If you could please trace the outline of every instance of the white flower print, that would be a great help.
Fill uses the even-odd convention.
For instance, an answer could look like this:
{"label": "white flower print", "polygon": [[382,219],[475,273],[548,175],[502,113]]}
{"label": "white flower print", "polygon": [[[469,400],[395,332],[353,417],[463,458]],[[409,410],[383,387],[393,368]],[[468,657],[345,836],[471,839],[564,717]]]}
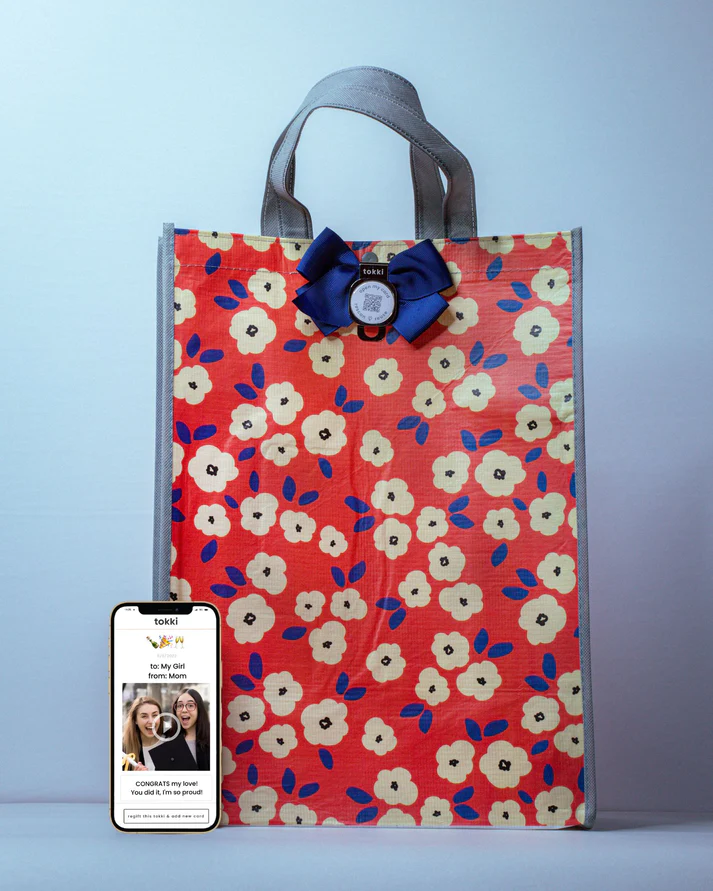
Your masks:
{"label": "white flower print", "polygon": [[285,539],[290,542],[294,543],[311,541],[316,529],[316,521],[305,512],[296,512],[289,510],[285,510],[280,516],[280,524],[284,532]]}
{"label": "white flower print", "polygon": [[406,606],[411,607],[422,607],[427,605],[430,601],[431,586],[424,572],[420,570],[412,570],[407,575],[405,579],[399,583],[398,591]]}
{"label": "white flower print", "polygon": [[521,628],[526,631],[529,643],[533,645],[551,643],[559,632],[565,627],[567,617],[566,612],[551,594],[544,594],[537,598],[526,602],[522,608],[518,623]]}
{"label": "white flower print", "polygon": [[474,412],[483,411],[487,406],[490,399],[495,395],[496,389],[488,373],[480,372],[474,375],[468,375],[453,391],[453,400],[458,406],[469,409]]}
{"label": "white flower print", "polygon": [[453,451],[447,455],[436,458],[432,465],[433,479],[434,486],[450,494],[458,493],[468,479],[470,464],[470,458],[465,452]]}
{"label": "white flower print", "polygon": [[260,734],[258,740],[259,745],[262,750],[272,755],[277,759],[282,759],[288,757],[291,751],[297,747],[298,743],[294,728],[290,724],[278,725],[273,726],[268,730]]}
{"label": "white flower print", "polygon": [[430,419],[444,412],[446,408],[446,402],[442,392],[434,385],[432,381],[428,380],[418,384],[412,402],[413,409],[425,417]]}
{"label": "white flower print", "polygon": [[439,595],[439,602],[442,608],[451,614],[456,621],[467,621],[475,614],[481,611],[483,607],[483,592],[477,584],[459,583],[455,586],[442,589]]}
{"label": "white flower print", "polygon": [[178,275],[180,271],[181,266],[180,261],[176,255],[174,253],[174,280]]}
{"label": "white flower print", "polygon": [[553,316],[545,306],[537,306],[536,308],[518,315],[513,332],[514,338],[520,342],[523,355],[544,354],[560,333],[560,324],[557,318]]}
{"label": "white flower print", "polygon": [[533,696],[523,704],[523,716],[521,723],[524,728],[535,734],[551,731],[557,727],[560,721],[559,710],[559,704],[556,699],[542,696]]}
{"label": "white flower print", "polygon": [[223,452],[213,445],[204,445],[199,447],[195,455],[188,463],[188,472],[198,487],[205,492],[223,492],[229,482],[235,479],[238,475],[238,470],[232,455],[228,452]]}
{"label": "white flower print", "polygon": [[246,245],[259,252],[265,252],[269,250],[271,246],[277,239],[273,237],[263,236],[253,236],[243,235],[243,241]]}
{"label": "white flower print", "polygon": [[502,679],[495,664],[487,659],[480,663],[475,662],[470,664],[466,671],[457,676],[456,683],[458,689],[463,695],[472,697],[479,701],[486,701],[492,698],[497,688],[501,687]]}
{"label": "white flower print", "polygon": [[320,540],[319,547],[322,552],[333,557],[337,557],[344,553],[349,547],[347,540],[343,533],[338,530],[331,524],[322,528],[320,532]]}
{"label": "white flower print", "polygon": [[375,244],[371,249],[377,256],[379,263],[388,263],[398,254],[409,248],[404,241],[382,241]]}
{"label": "white flower print", "polygon": [[418,796],[418,789],[412,780],[410,771],[400,766],[394,769],[379,771],[374,787],[374,795],[388,804],[393,805],[399,804],[410,805],[414,803]]}
{"label": "white flower print", "polygon": [[226,722],[227,726],[239,733],[244,733],[256,730],[262,727],[266,721],[264,701],[258,697],[239,695],[229,703],[229,712]]}
{"label": "white flower print", "polygon": [[449,670],[466,665],[468,661],[470,652],[470,645],[468,639],[458,632],[452,632],[448,634],[442,633],[436,633],[431,648],[438,664],[442,669]]}
{"label": "white flower print", "polygon": [[546,587],[564,594],[571,592],[576,585],[575,562],[573,558],[566,554],[559,554],[551,551],[538,565],[536,573],[538,578],[543,582]]}
{"label": "white flower print", "polygon": [[260,306],[252,306],[247,309],[237,312],[232,318],[230,326],[230,334],[237,342],[237,348],[241,354],[254,354],[263,352],[266,346],[274,340],[277,331],[275,323]]}
{"label": "white flower print", "polygon": [[234,637],[239,644],[259,642],[275,623],[275,613],[262,596],[258,594],[252,593],[245,597],[234,601],[230,605],[226,619],[227,624],[234,629]]}
{"label": "white flower print", "polygon": [[174,340],[174,371],[180,367],[182,360],[182,348],[181,344],[178,340]]}
{"label": "white flower print", "polygon": [[196,314],[196,299],[194,293],[187,289],[174,288],[174,325],[180,325],[187,319],[193,318]]}
{"label": "white flower print", "polygon": [[221,773],[224,777],[233,773],[237,769],[230,750],[224,746],[221,748]]}
{"label": "white flower print", "polygon": [[522,778],[531,772],[532,766],[524,749],[514,746],[506,740],[500,740],[490,744],[486,752],[479,760],[479,769],[487,778],[492,785],[498,788],[514,788],[519,785]]}
{"label": "white flower print", "polygon": [[265,268],[260,268],[250,277],[247,287],[254,295],[257,301],[264,303],[273,308],[281,308],[286,301],[285,280],[279,272],[272,272]]}
{"label": "white flower print", "polygon": [[515,435],[527,442],[531,442],[549,436],[552,431],[551,415],[548,407],[532,404],[526,404],[516,414],[516,424]]}
{"label": "white flower print", "polygon": [[417,518],[417,538],[421,541],[427,543],[431,543],[437,539],[446,535],[448,531],[448,525],[445,511],[431,506],[427,506],[422,509]]}
{"label": "white flower print", "polygon": [[238,800],[240,811],[239,817],[241,822],[248,825],[265,826],[276,816],[277,793],[271,787],[261,786],[251,790],[247,790],[241,793]]}
{"label": "white flower print", "polygon": [[341,623],[334,621],[328,621],[321,628],[316,628],[310,633],[309,642],[312,648],[313,659],[318,662],[323,662],[327,664],[336,664],[340,662],[347,647],[345,636],[345,628]]}
{"label": "white flower print", "polygon": [[408,490],[407,484],[403,479],[395,478],[388,480],[381,480],[377,482],[371,496],[371,502],[373,507],[388,515],[408,515],[414,508],[414,497]]}
{"label": "white flower print", "polygon": [[279,817],[283,824],[297,826],[302,825],[309,826],[313,826],[317,824],[317,817],[316,813],[305,805],[301,804],[296,805],[288,801],[280,807]]}
{"label": "white flower print", "polygon": [[363,460],[372,464],[376,467],[380,467],[392,460],[394,456],[394,452],[390,441],[377,430],[370,430],[364,433],[360,450],[360,455]]}
{"label": "white flower print", "polygon": [[303,725],[305,738],[311,744],[321,746],[330,746],[339,744],[348,731],[348,726],[346,722],[347,712],[347,704],[327,698],[318,703],[307,706],[301,714],[301,721]]}
{"label": "white flower print", "polygon": [[546,494],[541,498],[536,498],[530,503],[529,510],[531,520],[530,524],[532,529],[548,536],[555,535],[564,521],[564,513],[566,505],[566,498],[560,493],[552,492]]}
{"label": "white flower print", "polygon": [[378,755],[382,756],[393,750],[397,744],[397,740],[393,728],[387,724],[378,716],[368,719],[364,727],[364,734],[362,737],[362,744],[367,750],[372,751]]}
{"label": "white flower print", "polygon": [[446,679],[438,673],[437,669],[431,668],[427,668],[420,672],[419,679],[415,689],[416,695],[421,699],[427,702],[429,706],[435,706],[447,700],[450,695],[450,690]]}
{"label": "white flower print", "polygon": [[207,371],[202,365],[184,367],[174,377],[174,383],[173,390],[175,398],[184,400],[191,405],[201,404],[207,393],[211,391],[213,386]]}
{"label": "white flower print", "polygon": [[261,493],[254,497],[246,497],[240,503],[241,517],[241,524],[243,528],[258,536],[266,535],[276,522],[276,513],[278,506],[277,498],[273,495],[268,493]]}
{"label": "white flower print", "polygon": [[343,415],[338,415],[330,410],[325,410],[317,414],[308,416],[302,421],[301,430],[304,440],[306,449],[312,454],[332,456],[337,454],[347,443],[347,438],[345,432],[346,420]]}
{"label": "white flower print", "polygon": [[436,380],[441,383],[448,383],[461,378],[465,372],[465,356],[463,352],[452,344],[444,348],[438,347],[432,347],[429,359],[429,365]]}
{"label": "white flower print", "polygon": [[545,266],[531,279],[531,287],[536,293],[539,299],[550,302],[557,306],[564,304],[570,297],[569,275],[566,269],[558,267]]}
{"label": "white flower print", "polygon": [[264,590],[273,595],[281,593],[285,588],[287,583],[285,571],[286,563],[284,559],[278,555],[270,555],[261,551],[254,556],[247,564],[246,573],[255,587]]}
{"label": "white flower print", "polygon": [[438,542],[429,553],[429,572],[434,579],[441,581],[458,581],[465,565],[465,556],[458,546],[448,546],[443,542]]}
{"label": "white flower print", "polygon": [[337,618],[347,621],[354,619],[359,620],[363,619],[367,613],[367,603],[361,597],[358,591],[352,588],[347,588],[333,593],[331,603],[331,613]]}
{"label": "white flower print", "polygon": [[558,680],[558,697],[564,706],[568,714],[575,716],[581,715],[583,710],[582,699],[581,674],[580,670],[576,670],[568,673],[563,673]]}
{"label": "white flower print", "polygon": [[324,819],[321,825],[326,826],[343,826],[344,824],[336,819],[337,818],[329,817]]}
{"label": "white flower print", "polygon": [[377,822],[377,826],[394,827],[411,827],[416,825],[415,818],[401,809],[396,808],[389,808],[386,812]]}
{"label": "white flower print", "polygon": [[460,285],[462,277],[461,271],[455,262],[449,261],[446,264],[451,276],[452,285],[440,292],[442,296],[449,298],[453,296],[457,293],[458,286]]}
{"label": "white flower print", "polygon": [[524,236],[524,242],[530,246],[534,246],[542,250],[549,248],[551,246],[552,242],[557,235],[556,231],[555,233],[542,233]]}
{"label": "white flower print", "polygon": [[176,478],[182,473],[182,464],[185,453],[183,447],[179,444],[173,441],[172,448],[172,481],[175,482]]}
{"label": "white flower print", "polygon": [[326,601],[325,595],[317,590],[300,592],[297,596],[296,600],[295,613],[304,621],[311,622],[318,618],[321,614]]}
{"label": "white flower print", "polygon": [[502,236],[485,237],[478,238],[479,246],[490,254],[506,254],[513,250],[514,244],[514,238],[511,236]]}
{"label": "white flower print", "polygon": [[285,255],[286,259],[293,261],[300,260],[312,242],[308,240],[293,240],[289,241],[281,238],[280,243]]}
{"label": "white flower print", "polygon": [[503,508],[496,510],[489,510],[483,523],[483,528],[486,533],[497,540],[505,539],[508,540],[513,540],[518,537],[520,530],[520,526],[513,511],[509,508]]}
{"label": "white flower print", "polygon": [[330,378],[338,377],[345,362],[343,354],[344,346],[339,336],[328,336],[312,343],[308,351],[314,373]]}
{"label": "white flower print", "polygon": [[214,250],[226,251],[231,249],[233,245],[233,236],[229,233],[220,233],[216,231],[199,231],[197,234],[198,240],[207,246],[210,250]]}
{"label": "white flower print", "polygon": [[457,335],[463,334],[478,323],[478,306],[475,300],[458,296],[451,298],[447,306],[437,320],[440,324],[447,327],[450,334]]}
{"label": "white flower print", "polygon": [[373,537],[376,548],[384,552],[389,559],[394,559],[406,553],[412,536],[411,528],[391,516],[375,529]]}
{"label": "white flower print", "polygon": [[577,806],[575,813],[575,817],[576,821],[584,826],[585,823],[586,808],[584,802]]}
{"label": "white flower print", "polygon": [[295,327],[299,332],[305,336],[310,337],[319,331],[313,320],[299,309],[297,309],[295,319]]}
{"label": "white flower print", "polygon": [[289,425],[294,421],[297,414],[304,406],[303,396],[295,390],[292,382],[286,381],[281,383],[274,383],[268,386],[265,392],[266,396],[266,406],[276,423],[282,426]]}
{"label": "white flower print", "polygon": [[298,453],[295,437],[289,433],[276,433],[271,437],[261,442],[260,447],[261,453],[265,459],[271,461],[278,467],[285,467]]}
{"label": "white flower print", "polygon": [[509,455],[503,451],[497,449],[487,453],[475,471],[475,477],[487,494],[493,497],[512,495],[515,486],[524,481],[526,474],[518,457]]}
{"label": "white flower print", "polygon": [[466,777],[473,771],[473,760],[475,753],[474,747],[467,740],[457,740],[451,745],[443,745],[437,750],[436,757],[438,766],[437,772],[440,777],[454,784],[459,784],[465,781]]}
{"label": "white flower print", "polygon": [[552,408],[556,413],[559,420],[566,423],[574,420],[574,411],[573,380],[570,378],[565,380],[555,382],[550,388],[549,392],[550,398],[550,404]]}
{"label": "white flower print", "polygon": [[289,670],[268,674],[264,681],[264,696],[270,706],[273,713],[279,716],[285,716],[293,712],[297,702],[303,698],[303,688],[293,677]]}
{"label": "white flower print", "polygon": [[495,826],[514,826],[523,827],[527,824],[525,817],[522,813],[519,802],[512,800],[506,800],[501,802],[497,801],[493,803],[488,816],[489,824]]}
{"label": "white flower print", "polygon": [[173,565],[177,557],[177,551],[174,545],[172,543],[171,546],[171,568]]}
{"label": "white flower print", "polygon": [[198,530],[209,536],[224,537],[230,531],[231,525],[224,506],[220,504],[214,504],[212,505],[203,505],[199,507],[194,519],[194,524]]}
{"label": "white flower print", "polygon": [[572,530],[573,536],[576,540],[578,536],[577,531],[577,517],[576,506],[571,509],[568,515],[568,522]]}
{"label": "white flower print", "polygon": [[192,600],[191,593],[191,587],[188,581],[171,576],[170,579],[170,598],[172,601],[187,602]]}
{"label": "white flower print", "polygon": [[366,368],[363,378],[373,395],[378,396],[389,395],[399,390],[404,376],[398,369],[397,359],[391,358],[378,358],[375,363]]}
{"label": "white flower print", "polygon": [[264,408],[250,403],[243,403],[231,412],[232,422],[229,427],[230,433],[242,441],[261,438],[267,431],[267,414]]}
{"label": "white flower print", "polygon": [[572,250],[571,239],[571,231],[566,231],[560,233],[562,237],[569,252],[573,251]]}
{"label": "white flower print", "polygon": [[547,452],[550,457],[564,464],[569,464],[573,462],[575,457],[574,434],[574,430],[563,430],[558,435],[547,442]]}
{"label": "white flower print", "polygon": [[554,735],[554,746],[561,752],[565,753],[572,758],[578,758],[584,755],[584,750],[583,724],[569,724],[561,731]]}
{"label": "white flower print", "polygon": [[452,824],[453,818],[449,801],[435,796],[429,796],[423,803],[420,810],[421,821],[421,825],[428,826],[448,826]]}
{"label": "white flower print", "polygon": [[401,647],[397,644],[382,643],[367,656],[366,664],[373,677],[377,682],[382,683],[399,678],[403,673],[406,666],[406,661],[401,655]]}
{"label": "white flower print", "polygon": [[535,798],[536,818],[539,824],[549,826],[564,826],[572,814],[573,793],[569,788],[562,786],[555,786],[550,790],[539,793]]}

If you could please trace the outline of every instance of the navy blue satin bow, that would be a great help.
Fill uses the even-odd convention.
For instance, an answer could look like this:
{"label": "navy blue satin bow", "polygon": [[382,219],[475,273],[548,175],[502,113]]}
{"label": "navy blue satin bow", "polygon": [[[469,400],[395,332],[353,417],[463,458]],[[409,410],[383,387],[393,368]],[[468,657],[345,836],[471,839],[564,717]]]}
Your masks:
{"label": "navy blue satin bow", "polygon": [[[296,270],[309,281],[297,289],[297,296],[292,302],[304,313],[311,318],[325,335],[333,333],[337,328],[349,326],[353,321],[349,311],[349,288],[359,275],[359,259],[340,237],[329,228],[325,228],[306,251]],[[387,280],[395,287],[398,297],[398,314],[392,325],[407,341],[412,342],[440,316],[449,303],[438,292],[452,286],[452,279],[448,267],[431,241],[427,239],[399,253],[388,263]]]}

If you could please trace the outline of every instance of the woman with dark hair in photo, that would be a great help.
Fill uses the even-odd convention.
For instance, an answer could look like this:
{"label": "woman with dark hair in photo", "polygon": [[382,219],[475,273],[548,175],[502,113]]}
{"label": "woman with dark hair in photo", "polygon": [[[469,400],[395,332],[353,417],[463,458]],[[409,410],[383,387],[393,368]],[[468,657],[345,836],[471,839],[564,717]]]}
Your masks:
{"label": "woman with dark hair in photo", "polygon": [[195,688],[184,687],[173,702],[171,709],[181,728],[177,737],[158,746],[151,754],[156,770],[208,770],[210,758],[210,727],[208,711],[201,695]]}
{"label": "woman with dark hair in photo", "polygon": [[128,763],[127,770],[155,770],[150,752],[161,745],[161,740],[157,739],[155,735],[156,720],[162,711],[160,704],[153,698],[146,696],[139,696],[132,702],[124,725],[122,739],[122,750],[127,755],[132,755],[137,762],[136,767]]}

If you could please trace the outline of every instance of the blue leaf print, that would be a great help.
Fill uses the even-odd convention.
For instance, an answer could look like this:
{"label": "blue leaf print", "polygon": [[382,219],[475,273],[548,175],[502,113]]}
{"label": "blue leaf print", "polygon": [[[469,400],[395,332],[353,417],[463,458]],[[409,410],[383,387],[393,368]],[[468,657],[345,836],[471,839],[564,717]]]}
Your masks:
{"label": "blue leaf print", "polygon": [[214,296],[214,302],[223,309],[230,310],[238,308],[240,305],[239,301],[229,297],[225,296]]}
{"label": "blue leaf print", "polygon": [[483,736],[486,737],[497,735],[505,731],[508,727],[508,721],[504,719],[491,721],[483,728]]}
{"label": "blue leaf print", "polygon": [[348,676],[345,672],[341,672],[337,680],[336,687],[336,691],[340,696],[348,689],[349,680]]}
{"label": "blue leaf print", "polygon": [[545,471],[539,471],[537,479],[537,488],[543,493],[547,491],[547,477]]}
{"label": "blue leaf print", "polygon": [[384,597],[386,598],[381,598],[376,601],[376,607],[384,610],[391,611],[398,609],[401,605],[400,599],[391,597]]}
{"label": "blue leaf print", "polygon": [[465,725],[468,736],[475,741],[482,741],[482,736],[480,728],[477,722],[471,719],[465,719]]}
{"label": "blue leaf print", "polygon": [[385,338],[388,344],[394,343],[396,339],[400,336],[398,331],[392,327],[387,333]]}
{"label": "blue leaf print", "polygon": [[475,652],[479,654],[483,652],[488,643],[489,637],[487,630],[483,627],[478,633],[474,640],[473,645]]}
{"label": "blue leaf print", "polygon": [[346,791],[347,796],[357,803],[362,804],[366,804],[372,801],[373,797],[367,792],[357,787],[348,787]]}
{"label": "blue leaf print", "polygon": [[216,272],[219,268],[221,264],[221,256],[219,252],[216,252],[206,261],[205,266],[205,271],[208,276]]}
{"label": "blue leaf print", "polygon": [[451,243],[460,244],[465,244],[470,241],[470,237],[452,237],[448,239]]}
{"label": "blue leaf print", "polygon": [[182,497],[182,491],[181,489],[177,489],[172,491],[172,499],[171,499],[174,504]]}
{"label": "blue leaf print", "polygon": [[423,421],[419,425],[416,431],[415,436],[416,441],[419,445],[423,445],[426,441],[429,433],[429,426],[427,422]]}
{"label": "blue leaf print", "polygon": [[522,300],[526,300],[531,299],[532,295],[530,290],[524,283],[520,282],[512,282],[511,286],[517,297]]}
{"label": "blue leaf print", "polygon": [[501,300],[497,302],[497,306],[506,312],[513,313],[517,312],[521,309],[523,305],[520,301],[512,300]]}
{"label": "blue leaf print", "polygon": [[290,769],[286,768],[283,774],[281,786],[286,794],[291,794],[295,788],[296,780],[294,772]]}
{"label": "blue leaf print", "polygon": [[368,504],[354,496],[347,496],[345,499],[345,504],[352,510],[358,513],[365,513],[369,511],[370,507]]}
{"label": "blue leaf print", "polygon": [[213,559],[213,558],[217,552],[218,546],[217,541],[213,540],[205,545],[201,552],[200,558],[203,563],[206,563]]}
{"label": "blue leaf print", "polygon": [[172,509],[172,522],[181,522],[185,521],[185,517],[183,513],[179,509],[174,506]]}
{"label": "blue leaf print", "polygon": [[417,415],[415,416],[406,416],[400,419],[397,425],[397,429],[403,430],[406,429],[412,429],[418,426],[421,422],[421,417]]}
{"label": "blue leaf print", "polygon": [[236,674],[231,676],[231,679],[239,689],[246,691],[254,690],[255,686],[254,682],[246,676],[241,674]]}
{"label": "blue leaf print", "polygon": [[531,754],[534,755],[539,754],[547,750],[549,744],[547,740],[543,740],[534,744],[531,749]]}
{"label": "blue leaf print", "polygon": [[477,451],[476,437],[469,431],[465,430],[461,430],[460,434],[463,445],[468,451]]}
{"label": "blue leaf print", "polygon": [[249,670],[251,675],[258,680],[262,678],[263,670],[262,658],[258,652],[252,652],[249,658]]}
{"label": "blue leaf print", "polygon": [[239,506],[239,504],[232,496],[226,495],[224,497],[225,502],[233,509],[237,509]]}
{"label": "blue leaf print", "polygon": [[222,792],[222,796],[229,802],[234,803],[238,800],[235,795],[227,790],[223,789]]}
{"label": "blue leaf print", "polygon": [[327,749],[321,748],[318,751],[318,755],[323,765],[327,770],[331,770],[333,767],[333,758],[331,753]]}
{"label": "blue leaf print", "polygon": [[509,642],[501,642],[491,646],[487,654],[489,658],[500,658],[512,652],[513,648],[513,644]]}
{"label": "blue leaf print", "polygon": [[253,786],[257,785],[258,779],[258,772],[257,768],[255,764],[251,764],[248,769],[247,776],[248,782]]}
{"label": "blue leaf print", "polygon": [[452,513],[462,512],[461,511],[468,507],[469,503],[469,496],[462,496],[453,501],[448,507],[448,511]]}
{"label": "blue leaf print", "polygon": [[176,426],[177,434],[180,440],[185,444],[191,444],[191,436],[190,431],[186,424],[180,421],[176,421]]}
{"label": "blue leaf print", "polygon": [[247,384],[243,383],[234,384],[234,388],[239,392],[242,397],[249,399],[254,399],[257,397],[257,393],[252,387]]}
{"label": "blue leaf print", "polygon": [[245,753],[249,751],[253,748],[254,741],[250,739],[240,742],[235,749],[235,754],[238,755]]}
{"label": "blue leaf print", "polygon": [[216,349],[202,351],[198,361],[204,364],[210,364],[222,360],[224,354],[222,350]]}
{"label": "blue leaf print", "polygon": [[249,297],[248,293],[243,285],[239,281],[232,279],[228,279],[228,285],[235,296],[240,299],[245,299]]}
{"label": "blue leaf print", "polygon": [[238,458],[239,461],[243,461],[253,457],[256,451],[255,447],[249,447],[244,449],[239,453]]}
{"label": "blue leaf print", "polygon": [[189,357],[192,358],[195,356],[200,348],[200,339],[198,335],[194,333],[187,342],[186,347],[186,352]]}
{"label": "blue leaf print", "polygon": [[214,425],[201,425],[195,429],[193,436],[195,441],[201,441],[212,437],[217,431],[217,427]]}
{"label": "blue leaf print", "polygon": [[570,493],[572,497],[576,499],[576,488],[575,473],[572,473],[570,480]]}
{"label": "blue leaf print", "polygon": [[552,765],[546,764],[543,770],[543,780],[547,785],[551,786],[554,781],[554,771]]}
{"label": "blue leaf print", "polygon": [[536,460],[541,456],[542,452],[542,448],[538,447],[527,452],[525,456],[525,462],[530,463]]}
{"label": "blue leaf print", "polygon": [[498,429],[493,429],[482,434],[479,440],[479,446],[482,448],[492,445],[500,440],[503,435],[502,430]]}
{"label": "blue leaf print", "polygon": [[574,631],[573,635],[575,638],[579,638],[579,626],[577,626]]}
{"label": "blue leaf print", "polygon": [[525,568],[516,569],[516,573],[521,582],[525,585],[529,587],[537,587],[538,583],[535,577],[532,572]]}
{"label": "blue leaf print", "polygon": [[518,387],[518,391],[526,398],[535,400],[541,398],[541,393],[536,387],[529,385],[525,384]]}
{"label": "blue leaf print", "polygon": [[549,374],[547,364],[541,362],[537,364],[535,377],[537,384],[544,389],[548,388]]}
{"label": "blue leaf print", "polygon": [[390,630],[394,630],[399,627],[404,620],[406,616],[406,611],[403,607],[394,612],[390,617],[388,622]]}
{"label": "blue leaf print", "polygon": [[181,236],[186,235],[190,233],[190,229],[182,229],[174,228],[174,235]]}
{"label": "blue leaf print", "polygon": [[484,347],[481,341],[477,341],[472,348],[470,352],[469,359],[472,366],[477,366],[482,359],[484,354]]}
{"label": "blue leaf print", "polygon": [[304,349],[307,343],[306,340],[296,339],[292,339],[285,342],[283,349],[290,352],[298,352]]}
{"label": "blue leaf print", "polygon": [[210,590],[217,596],[225,598],[233,597],[237,592],[235,588],[227,585],[219,584],[215,584],[210,586]]}
{"label": "blue leaf print", "polygon": [[346,413],[354,413],[359,411],[363,408],[364,404],[364,400],[350,400],[345,403],[342,407],[342,411]]}
{"label": "blue leaf print", "polygon": [[421,703],[412,703],[402,708],[400,715],[402,717],[414,717],[420,715],[424,709],[424,705]]}
{"label": "blue leaf print", "polygon": [[521,511],[527,510],[527,505],[522,500],[517,498],[513,498],[513,503],[516,508]]}
{"label": "blue leaf print", "polygon": [[487,370],[502,366],[508,361],[508,356],[505,354],[493,354],[486,359],[484,363],[483,368]]}
{"label": "blue leaf print", "polygon": [[471,799],[474,793],[474,786],[469,786],[460,790],[453,796],[453,800],[455,804],[462,803]]}
{"label": "blue leaf print", "polygon": [[503,594],[510,599],[515,600],[520,600],[524,599],[528,596],[529,592],[527,589],[520,588],[512,586],[509,586],[502,589]]}
{"label": "blue leaf print", "polygon": [[419,718],[418,725],[420,731],[425,734],[429,731],[432,723],[433,715],[431,711],[427,709],[425,709]]}
{"label": "blue leaf print", "polygon": [[265,377],[263,366],[257,362],[253,364],[251,372],[251,379],[255,387],[261,390],[264,386]]}
{"label": "blue leaf print", "polygon": [[292,501],[295,495],[296,491],[296,484],[293,478],[288,475],[285,479],[283,484],[282,491],[283,496],[288,502]]}
{"label": "blue leaf print", "polygon": [[333,472],[332,467],[330,463],[326,458],[320,457],[318,460],[318,465],[320,470],[326,479],[331,479]]}
{"label": "blue leaf print", "polygon": [[539,692],[543,692],[549,689],[549,685],[544,679],[534,675],[529,676],[525,677],[525,681],[530,687]]}
{"label": "blue leaf print", "polygon": [[307,628],[303,626],[293,626],[288,628],[283,631],[282,638],[288,640],[297,640],[301,638],[306,634]]}
{"label": "blue leaf print", "polygon": [[522,791],[518,791],[518,795],[523,802],[530,805],[533,801],[532,797],[526,792],[521,790]]}
{"label": "blue leaf print", "polygon": [[357,815],[354,821],[358,824],[369,822],[373,820],[377,816],[379,807],[375,806],[362,809]]}
{"label": "blue leaf print", "polygon": [[578,788],[581,792],[585,792],[584,785],[584,768],[582,768],[579,773],[577,782]]}
{"label": "blue leaf print", "polygon": [[494,280],[501,271],[503,267],[503,263],[502,256],[498,255],[489,265],[486,271],[486,276],[488,280]]}
{"label": "blue leaf print", "polygon": [[467,820],[476,820],[480,815],[469,806],[464,804],[454,806],[454,810],[458,815]]}
{"label": "blue leaf print", "polygon": [[259,483],[259,476],[257,472],[253,470],[250,475],[249,480],[249,485],[252,491],[257,493],[259,490],[260,481]]}
{"label": "blue leaf print", "polygon": [[365,695],[366,691],[366,687],[353,687],[348,689],[344,695],[344,699],[347,701],[356,701],[360,699]]}
{"label": "blue leaf print", "polygon": [[301,787],[298,792],[298,798],[303,799],[309,797],[314,794],[319,790],[319,784],[315,782],[314,783],[306,784]]}
{"label": "blue leaf print", "polygon": [[343,571],[339,567],[333,566],[331,568],[331,574],[336,584],[340,587],[344,587],[345,583],[345,577]]}
{"label": "blue leaf print", "polygon": [[353,584],[359,581],[365,573],[366,569],[366,565],[365,561],[360,561],[349,570],[348,577],[350,583]]}
{"label": "blue leaf print", "polygon": [[553,680],[556,676],[557,671],[556,668],[556,661],[554,655],[550,653],[546,653],[543,655],[542,670],[546,678]]}
{"label": "blue leaf print", "polygon": [[491,562],[494,568],[503,563],[506,558],[508,554],[508,549],[507,545],[504,541],[502,544],[495,549],[491,556]]}
{"label": "blue leaf print", "polygon": [[359,532],[366,531],[374,525],[375,521],[374,517],[368,516],[370,517],[364,517],[360,519],[355,523],[353,528],[355,532]]}
{"label": "blue leaf print", "polygon": [[466,516],[462,514],[454,514],[449,517],[451,523],[459,528],[465,529],[473,527],[475,525],[473,521]]}
{"label": "blue leaf print", "polygon": [[345,401],[347,397],[347,392],[346,388],[342,385],[340,385],[337,390],[335,395],[334,400],[336,406],[342,406]]}
{"label": "blue leaf print", "polygon": [[311,491],[304,493],[299,497],[298,502],[299,505],[304,506],[312,503],[319,498],[319,492],[315,490],[311,490]]}

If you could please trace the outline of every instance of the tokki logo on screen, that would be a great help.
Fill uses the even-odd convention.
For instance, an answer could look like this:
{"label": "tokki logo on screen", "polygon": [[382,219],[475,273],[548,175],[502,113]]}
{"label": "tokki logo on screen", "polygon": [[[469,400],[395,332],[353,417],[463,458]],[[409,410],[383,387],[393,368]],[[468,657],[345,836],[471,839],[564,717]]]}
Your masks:
{"label": "tokki logo on screen", "polygon": [[184,649],[184,635],[161,635],[160,637],[156,638],[147,635],[146,637],[153,649],[158,650],[169,649],[167,650]]}

